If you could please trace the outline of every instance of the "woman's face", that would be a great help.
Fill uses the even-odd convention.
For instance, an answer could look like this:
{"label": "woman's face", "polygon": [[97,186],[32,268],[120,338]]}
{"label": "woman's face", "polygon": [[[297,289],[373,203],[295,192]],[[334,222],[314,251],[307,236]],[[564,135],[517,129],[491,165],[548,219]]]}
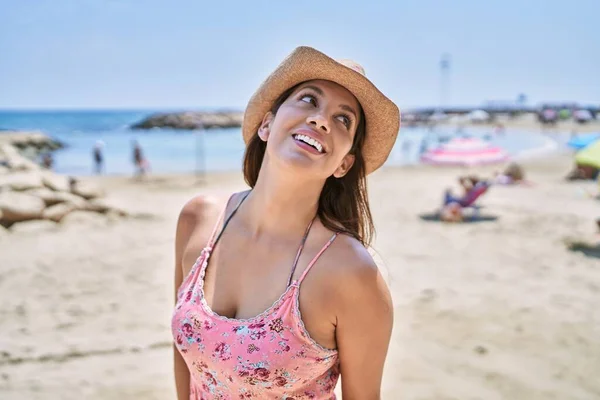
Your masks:
{"label": "woman's face", "polygon": [[347,89],[333,82],[322,80],[314,80],[301,83],[282,104],[275,115],[269,112],[264,118],[258,132],[261,139],[267,142],[266,157],[279,166],[301,170],[303,174],[325,179],[332,175],[339,177],[344,176],[354,163],[354,156],[349,154],[359,122],[360,108],[358,101]]}

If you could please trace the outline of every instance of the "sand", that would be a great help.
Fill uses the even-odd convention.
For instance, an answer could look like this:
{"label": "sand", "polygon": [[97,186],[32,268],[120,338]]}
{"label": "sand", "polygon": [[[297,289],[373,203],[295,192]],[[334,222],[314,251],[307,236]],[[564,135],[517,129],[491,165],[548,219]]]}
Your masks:
{"label": "sand", "polygon": [[[538,156],[523,165],[534,187],[494,187],[482,200],[482,214],[491,221],[454,225],[423,221],[418,215],[435,210],[444,188],[455,184],[456,176],[466,170],[427,167],[385,168],[373,174],[369,181],[371,202],[378,234],[373,253],[390,285],[395,307],[395,325],[383,381],[383,399],[437,400],[600,399],[600,259],[568,250],[563,241],[570,237],[592,237],[595,231],[593,219],[600,216],[600,203],[582,194],[581,189],[595,190],[592,183],[566,183],[562,179],[572,164],[568,155]],[[240,174],[213,174],[200,186],[191,175],[153,177],[143,184],[121,176],[96,179],[115,201],[132,210],[152,215],[147,217],[69,226],[52,233],[20,233],[0,237],[0,399],[175,399],[169,326],[172,301],[173,241],[176,218],[181,207],[193,194],[220,194],[245,188]],[[491,169],[476,169],[487,174]]]}

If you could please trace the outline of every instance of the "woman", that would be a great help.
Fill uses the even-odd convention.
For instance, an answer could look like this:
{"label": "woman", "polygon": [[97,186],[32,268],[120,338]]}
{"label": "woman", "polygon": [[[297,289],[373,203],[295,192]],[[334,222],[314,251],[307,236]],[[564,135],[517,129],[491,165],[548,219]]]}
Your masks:
{"label": "woman", "polygon": [[300,47],[284,60],[253,95],[246,109],[242,131],[247,146],[244,161],[244,176],[252,190],[235,194],[221,204],[199,197],[192,199],[182,209],[177,226],[175,282],[177,302],[171,323],[175,344],[175,373],[178,399],[333,399],[335,386],[341,371],[343,399],[378,399],[384,363],[391,335],[393,308],[389,292],[367,249],[374,231],[367,197],[365,175],[381,166],[389,154],[398,132],[400,116],[397,107],[370,83],[360,65],[347,61],[336,61],[311,48]]}

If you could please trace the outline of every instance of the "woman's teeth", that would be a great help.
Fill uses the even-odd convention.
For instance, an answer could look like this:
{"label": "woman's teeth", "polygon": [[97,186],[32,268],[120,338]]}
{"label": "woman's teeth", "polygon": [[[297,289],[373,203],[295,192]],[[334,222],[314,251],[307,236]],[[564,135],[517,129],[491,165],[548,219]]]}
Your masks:
{"label": "woman's teeth", "polygon": [[317,141],[305,135],[297,134],[293,136],[296,140],[304,142],[315,148],[315,149],[321,153],[323,152],[323,148],[321,144]]}

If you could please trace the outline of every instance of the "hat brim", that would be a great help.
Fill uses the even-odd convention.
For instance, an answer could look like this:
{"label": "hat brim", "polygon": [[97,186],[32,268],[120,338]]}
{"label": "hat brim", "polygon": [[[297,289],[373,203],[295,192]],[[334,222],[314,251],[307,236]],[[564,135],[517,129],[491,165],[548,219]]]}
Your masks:
{"label": "hat brim", "polygon": [[290,88],[302,82],[319,79],[335,82],[350,91],[357,99],[364,111],[366,127],[366,134],[362,152],[365,163],[365,173],[369,174],[377,169],[386,161],[396,140],[400,126],[400,112],[397,106],[381,92],[362,74],[338,62],[324,54],[310,47],[303,46],[295,49],[261,85],[251,98],[245,111],[242,127],[243,138],[246,144],[255,135],[266,113],[270,111],[274,103],[280,95]]}

